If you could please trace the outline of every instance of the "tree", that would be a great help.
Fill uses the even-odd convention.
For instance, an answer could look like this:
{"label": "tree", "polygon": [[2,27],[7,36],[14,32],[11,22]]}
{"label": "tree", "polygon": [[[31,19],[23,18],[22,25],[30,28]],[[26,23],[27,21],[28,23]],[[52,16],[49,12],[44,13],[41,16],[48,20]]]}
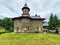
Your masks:
{"label": "tree", "polygon": [[13,31],[13,22],[11,18],[5,18],[4,21],[5,22],[4,26],[7,30],[12,31]]}
{"label": "tree", "polygon": [[2,26],[2,19],[0,19],[0,26]]}
{"label": "tree", "polygon": [[58,25],[60,25],[60,19],[58,19]]}
{"label": "tree", "polygon": [[53,19],[53,15],[52,13],[49,19],[48,25],[48,29],[49,29],[53,30],[54,28],[53,24],[54,26],[53,22],[54,24]]}
{"label": "tree", "polygon": [[48,28],[49,29],[53,30],[56,29],[57,25],[59,25],[60,24],[57,16],[56,17],[56,13],[54,17],[53,14],[51,14],[48,24],[49,25]]}
{"label": "tree", "polygon": [[56,26],[57,26],[59,22],[57,17],[55,13],[55,15],[53,20],[54,24],[54,28],[56,28]]}
{"label": "tree", "polygon": [[10,32],[14,31],[13,30],[13,22],[12,18],[5,18],[1,20],[0,21],[0,26],[3,27]]}

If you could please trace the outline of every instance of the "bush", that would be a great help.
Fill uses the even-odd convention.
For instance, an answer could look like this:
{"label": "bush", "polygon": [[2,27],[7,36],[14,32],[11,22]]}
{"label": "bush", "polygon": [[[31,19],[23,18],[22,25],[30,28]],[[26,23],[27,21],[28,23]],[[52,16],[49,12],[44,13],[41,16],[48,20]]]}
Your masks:
{"label": "bush", "polygon": [[47,32],[51,33],[55,33],[57,31],[55,30],[50,30]]}
{"label": "bush", "polygon": [[7,32],[7,31],[4,27],[0,27],[0,34]]}

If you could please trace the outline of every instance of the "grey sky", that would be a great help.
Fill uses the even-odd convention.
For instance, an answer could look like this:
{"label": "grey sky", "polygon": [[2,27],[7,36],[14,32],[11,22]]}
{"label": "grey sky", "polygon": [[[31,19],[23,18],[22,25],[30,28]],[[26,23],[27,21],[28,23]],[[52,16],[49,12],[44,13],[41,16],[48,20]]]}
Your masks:
{"label": "grey sky", "polygon": [[[60,18],[60,0],[27,0],[27,4],[30,9],[31,9],[30,14],[33,15],[37,14],[44,18],[49,18],[49,17],[51,13],[56,14],[57,14],[58,18]],[[24,5],[25,4],[25,0],[0,0],[0,15],[7,17],[13,17],[20,16],[22,14],[22,10],[21,9]]]}

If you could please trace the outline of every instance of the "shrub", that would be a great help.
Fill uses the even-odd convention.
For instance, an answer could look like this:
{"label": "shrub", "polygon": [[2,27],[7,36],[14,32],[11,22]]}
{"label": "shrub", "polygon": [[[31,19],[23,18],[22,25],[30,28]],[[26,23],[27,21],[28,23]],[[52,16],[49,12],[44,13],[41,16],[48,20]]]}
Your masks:
{"label": "shrub", "polygon": [[3,33],[5,33],[7,31],[4,27],[0,27],[0,34]]}

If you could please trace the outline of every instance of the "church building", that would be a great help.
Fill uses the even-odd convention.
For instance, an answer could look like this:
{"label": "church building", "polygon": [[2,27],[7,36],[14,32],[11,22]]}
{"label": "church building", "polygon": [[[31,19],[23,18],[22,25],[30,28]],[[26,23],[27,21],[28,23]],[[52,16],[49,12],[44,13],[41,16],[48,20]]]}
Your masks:
{"label": "church building", "polygon": [[37,32],[35,31],[42,32],[43,32],[43,20],[45,20],[45,18],[41,18],[41,17],[36,15],[34,16],[30,16],[29,11],[30,13],[30,8],[28,7],[26,3],[25,4],[22,9],[22,13],[23,12],[21,16],[13,18],[14,22],[14,32],[24,33]]}

